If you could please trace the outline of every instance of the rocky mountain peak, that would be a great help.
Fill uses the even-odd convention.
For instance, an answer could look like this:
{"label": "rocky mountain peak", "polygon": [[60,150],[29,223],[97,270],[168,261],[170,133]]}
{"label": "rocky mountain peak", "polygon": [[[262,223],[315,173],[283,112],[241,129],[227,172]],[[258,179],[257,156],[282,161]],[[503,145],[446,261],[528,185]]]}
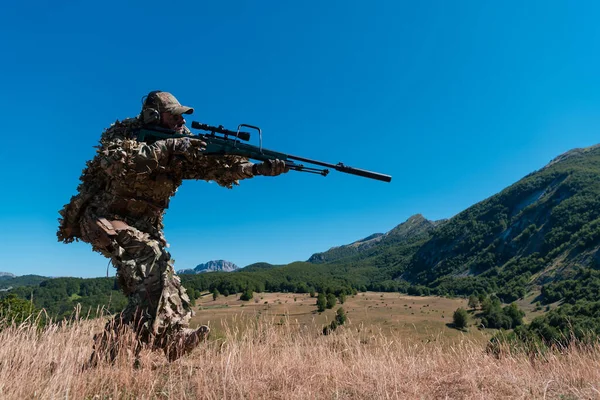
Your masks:
{"label": "rocky mountain peak", "polygon": [[201,264],[197,265],[194,269],[185,269],[177,271],[180,274],[196,274],[208,272],[232,272],[237,270],[240,268],[235,264],[225,260],[213,260],[206,263]]}

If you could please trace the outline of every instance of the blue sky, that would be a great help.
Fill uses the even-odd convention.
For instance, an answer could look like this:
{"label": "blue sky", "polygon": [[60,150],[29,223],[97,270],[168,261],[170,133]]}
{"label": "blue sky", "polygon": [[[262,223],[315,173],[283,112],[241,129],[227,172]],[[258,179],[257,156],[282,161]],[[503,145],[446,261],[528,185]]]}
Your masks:
{"label": "blue sky", "polygon": [[261,126],[267,148],[334,163],[340,162],[394,176],[390,184],[333,172],[327,178],[294,172],[275,178],[257,177],[229,190],[201,181],[186,181],[172,201],[165,219],[165,231],[178,270],[214,259],[227,259],[241,266],[260,261],[278,264],[307,259],[313,253],[391,229],[417,212],[430,219],[448,218],[505,188],[567,150],[599,143],[600,117],[599,2],[536,1],[521,2],[439,1],[411,2],[388,1],[260,2],[93,2],[35,1],[4,6],[0,21],[4,62],[0,63],[3,146],[0,155],[3,189],[0,201],[0,270],[21,274],[92,277],[106,275],[107,260],[84,243],[65,245],[56,241],[58,211],[75,192],[84,163],[91,158],[102,130],[115,120],[137,115],[141,97],[151,90],[166,90],[197,111],[189,119],[234,128],[241,122]]}

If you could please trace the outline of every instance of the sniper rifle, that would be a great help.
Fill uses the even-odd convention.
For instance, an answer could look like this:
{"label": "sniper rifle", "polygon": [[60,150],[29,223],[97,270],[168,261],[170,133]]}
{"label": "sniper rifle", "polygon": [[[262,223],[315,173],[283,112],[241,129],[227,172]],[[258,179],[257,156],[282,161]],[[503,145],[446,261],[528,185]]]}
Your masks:
{"label": "sniper rifle", "polygon": [[[212,126],[194,121],[191,128],[204,131],[209,133],[193,135],[176,133],[176,132],[158,127],[144,127],[137,132],[136,139],[140,141],[151,142],[162,139],[185,137],[202,141],[206,143],[206,149],[201,152],[207,155],[235,155],[261,161],[265,161],[277,159],[285,161],[287,167],[292,170],[317,174],[327,176],[330,168],[346,173],[386,182],[391,182],[391,176],[348,166],[342,163],[332,164],[262,148],[262,132],[260,128],[255,126],[244,124],[239,125],[237,131],[228,130],[221,126]],[[259,137],[259,147],[241,142],[250,140],[250,133],[241,130],[241,128],[248,128],[258,131]],[[308,167],[294,161],[320,166],[325,168]]]}

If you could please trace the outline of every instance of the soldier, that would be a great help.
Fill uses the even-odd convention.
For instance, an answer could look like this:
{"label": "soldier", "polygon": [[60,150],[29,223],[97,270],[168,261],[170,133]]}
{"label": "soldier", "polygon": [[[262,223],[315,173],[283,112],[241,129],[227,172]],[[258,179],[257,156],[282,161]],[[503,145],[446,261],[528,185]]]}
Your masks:
{"label": "soldier", "polygon": [[136,129],[147,126],[157,126],[179,133],[190,134],[182,114],[192,114],[194,109],[181,105],[172,94],[155,90],[145,97],[140,115],[135,118],[116,122],[103,132],[96,156],[88,162],[82,174],[78,192],[60,212],[58,238],[66,244],[78,239],[91,244],[93,249],[111,259],[116,268],[119,285],[129,301],[124,311],[107,324],[105,331],[97,338],[93,358],[107,352],[114,358],[118,349],[114,338],[123,326],[133,327],[138,339],[137,353],[143,343],[163,350],[170,361],[190,351],[208,335],[208,327],[202,326],[196,330],[187,328],[192,314],[190,300],[175,271],[163,232],[163,216],[171,198],[184,179],[213,181],[229,189],[240,180],[258,175],[275,176],[288,171],[283,161],[278,160],[255,164],[240,156],[207,156],[202,154],[205,143],[193,138],[171,138],[150,143],[140,142],[135,139]]}

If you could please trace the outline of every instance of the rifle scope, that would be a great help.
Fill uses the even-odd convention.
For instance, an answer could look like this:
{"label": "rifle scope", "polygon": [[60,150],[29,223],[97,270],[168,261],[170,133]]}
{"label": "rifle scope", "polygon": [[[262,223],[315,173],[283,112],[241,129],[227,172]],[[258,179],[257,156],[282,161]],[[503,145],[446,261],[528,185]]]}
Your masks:
{"label": "rifle scope", "polygon": [[241,131],[234,131],[226,129],[221,125],[217,126],[212,126],[195,121],[192,121],[192,128],[207,131],[214,135],[214,133],[220,133],[226,135],[233,136],[241,140],[248,141],[250,138],[250,133]]}

